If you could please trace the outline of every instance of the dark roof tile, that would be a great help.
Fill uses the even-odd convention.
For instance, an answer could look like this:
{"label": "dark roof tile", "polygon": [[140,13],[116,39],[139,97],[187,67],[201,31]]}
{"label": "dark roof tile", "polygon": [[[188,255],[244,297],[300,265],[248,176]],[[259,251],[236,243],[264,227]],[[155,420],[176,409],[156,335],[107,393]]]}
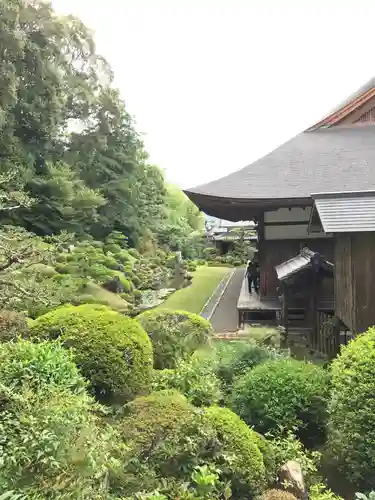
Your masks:
{"label": "dark roof tile", "polygon": [[298,135],[273,151],[250,165],[227,176],[211,182],[185,191],[187,195],[196,194],[225,198],[242,200],[310,198],[311,193],[333,191],[358,191],[375,189],[375,126],[364,126],[360,127],[322,129],[311,132],[305,132]]}

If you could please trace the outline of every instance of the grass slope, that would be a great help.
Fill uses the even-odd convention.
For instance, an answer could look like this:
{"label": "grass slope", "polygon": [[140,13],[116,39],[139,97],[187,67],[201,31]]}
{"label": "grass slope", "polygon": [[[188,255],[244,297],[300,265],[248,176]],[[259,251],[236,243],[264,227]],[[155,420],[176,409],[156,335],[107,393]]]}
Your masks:
{"label": "grass slope", "polygon": [[230,269],[223,267],[212,267],[204,266],[199,268],[193,273],[193,280],[191,285],[175,292],[162,304],[157,307],[165,309],[179,309],[194,313],[199,314],[206,302],[214,291],[224,276],[229,273]]}
{"label": "grass slope", "polygon": [[87,283],[85,287],[84,294],[86,295],[90,295],[102,304],[111,307],[111,308],[120,312],[125,312],[128,307],[128,303],[118,295],[109,291],[94,283]]}

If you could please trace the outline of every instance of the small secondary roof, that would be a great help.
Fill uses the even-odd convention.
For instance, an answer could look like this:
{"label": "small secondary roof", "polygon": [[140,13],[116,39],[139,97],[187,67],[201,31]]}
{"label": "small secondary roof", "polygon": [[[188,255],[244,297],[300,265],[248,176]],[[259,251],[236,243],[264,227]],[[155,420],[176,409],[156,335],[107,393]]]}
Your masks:
{"label": "small secondary roof", "polygon": [[315,204],[311,220],[313,220],[315,213],[319,215],[320,222],[324,232],[329,233],[358,232],[375,231],[375,191],[369,190],[358,192],[343,192],[312,194]]}
{"label": "small secondary roof", "polygon": [[320,254],[313,251],[306,247],[301,249],[299,254],[292,258],[276,266],[275,267],[278,279],[281,281],[287,280],[287,279],[301,271],[311,267],[314,257],[317,257],[319,262],[320,266],[330,271],[333,271],[333,264],[323,259]]}

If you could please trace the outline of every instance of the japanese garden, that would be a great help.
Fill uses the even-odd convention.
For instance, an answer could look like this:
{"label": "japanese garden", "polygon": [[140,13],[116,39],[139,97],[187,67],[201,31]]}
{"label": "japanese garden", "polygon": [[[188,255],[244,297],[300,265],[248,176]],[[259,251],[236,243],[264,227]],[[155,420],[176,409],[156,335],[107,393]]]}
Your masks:
{"label": "japanese garden", "polygon": [[[370,280],[372,269],[371,239],[375,226],[361,224],[361,238],[346,233],[352,253],[349,268],[341,229],[327,220],[326,193],[292,184],[298,193],[266,185],[261,178],[256,195],[239,192],[247,173],[236,172],[242,178],[222,184],[218,181],[184,192],[168,181],[162,169],[151,163],[137,126],[114,83],[114,75],[108,62],[96,51],[93,34],[77,17],[57,15],[50,4],[41,0],[0,0],[0,500],[247,500],[373,500],[375,493],[375,320],[372,303],[374,293],[360,264],[365,261]],[[353,100],[340,109],[340,119],[374,110],[374,81]],[[355,221],[373,210],[367,170],[357,192],[366,191],[365,203],[358,192],[350,218]],[[204,213],[222,220],[252,222],[215,235]],[[259,289],[247,288],[245,269],[249,260],[260,263]],[[298,152],[314,149],[299,139]],[[345,126],[345,149],[353,139]],[[323,144],[322,132],[307,132]],[[329,125],[338,122],[338,115],[331,115]],[[346,191],[337,184],[330,191]],[[368,147],[361,135],[361,149]]]}

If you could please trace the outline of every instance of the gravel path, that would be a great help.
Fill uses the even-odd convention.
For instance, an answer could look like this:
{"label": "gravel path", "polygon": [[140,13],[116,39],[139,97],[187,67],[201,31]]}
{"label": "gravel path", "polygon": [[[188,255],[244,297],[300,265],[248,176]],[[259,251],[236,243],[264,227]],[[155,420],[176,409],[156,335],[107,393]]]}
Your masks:
{"label": "gravel path", "polygon": [[244,275],[244,268],[236,269],[211,319],[211,322],[216,333],[222,333],[235,331],[237,330],[238,320],[237,303],[241,288]]}

